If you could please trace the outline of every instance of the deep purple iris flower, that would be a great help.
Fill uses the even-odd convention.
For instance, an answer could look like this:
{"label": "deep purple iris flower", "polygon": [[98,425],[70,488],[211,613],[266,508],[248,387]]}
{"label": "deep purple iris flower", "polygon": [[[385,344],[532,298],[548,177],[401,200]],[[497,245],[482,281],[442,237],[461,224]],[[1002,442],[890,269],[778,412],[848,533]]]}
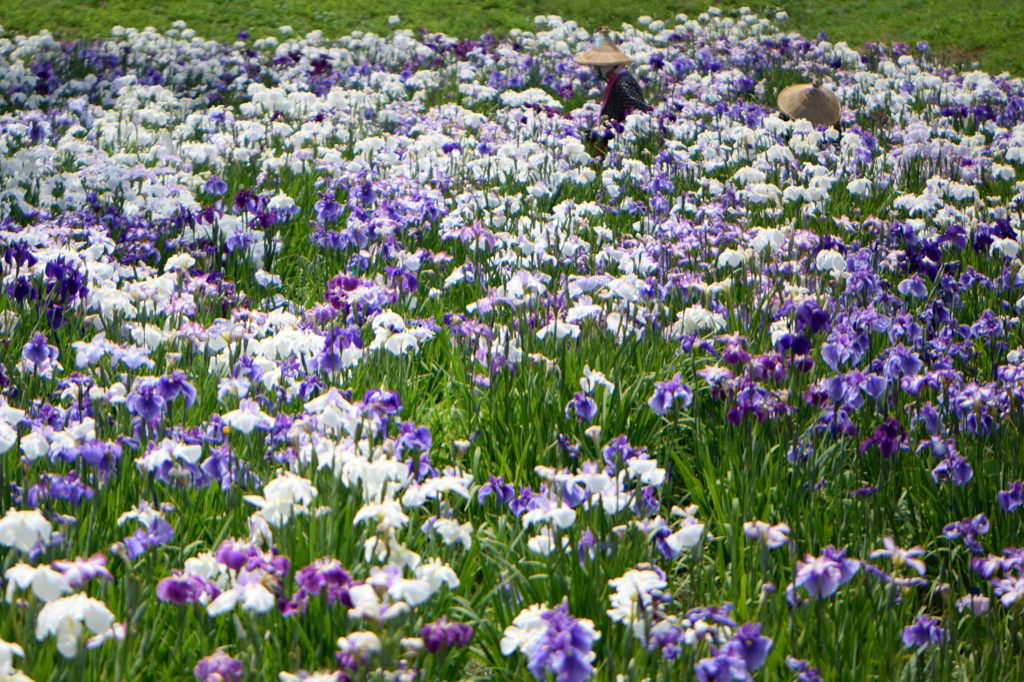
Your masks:
{"label": "deep purple iris flower", "polygon": [[157,391],[166,402],[171,402],[179,395],[183,396],[187,407],[191,407],[195,402],[197,395],[195,387],[189,382],[186,374],[180,370],[176,370],[170,375],[162,377],[157,381]]}
{"label": "deep purple iris flower", "polygon": [[594,419],[597,414],[597,406],[594,400],[590,396],[583,392],[577,392],[567,404],[565,409],[566,419],[571,418],[574,414],[580,422],[588,422]]}
{"label": "deep purple iris flower", "polygon": [[441,650],[468,646],[472,639],[474,631],[470,625],[456,622],[449,622],[444,616],[435,622],[424,625],[421,630],[421,636],[424,641],[425,648],[432,653],[436,653]]}
{"label": "deep purple iris flower", "polygon": [[170,577],[165,578],[158,583],[156,590],[158,598],[162,601],[177,604],[196,603],[206,592],[206,582],[197,576],[187,575],[175,570]]}
{"label": "deep purple iris flower", "polygon": [[482,504],[493,494],[500,505],[508,505],[515,497],[515,487],[505,482],[503,477],[499,476],[491,476],[488,481],[480,489],[478,493],[478,502]]}

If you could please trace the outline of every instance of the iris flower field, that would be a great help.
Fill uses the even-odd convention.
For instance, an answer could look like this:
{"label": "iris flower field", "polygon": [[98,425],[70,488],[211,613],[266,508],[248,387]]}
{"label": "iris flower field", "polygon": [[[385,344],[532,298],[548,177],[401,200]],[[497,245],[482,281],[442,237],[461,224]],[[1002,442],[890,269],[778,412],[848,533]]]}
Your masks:
{"label": "iris flower field", "polygon": [[[0,681],[599,680],[1018,680],[1024,678],[1024,258],[1024,79],[942,67],[925,44],[853,48],[780,30],[773,19],[741,11],[659,20],[642,17],[614,32],[653,108],[615,127],[606,159],[594,161],[583,143],[596,124],[602,84],[571,58],[594,40],[578,23],[542,15],[533,30],[467,40],[395,26],[390,34],[240,36],[232,45],[208,40],[181,22],[166,31],[115,28],[108,39],[60,43],[50,35],[0,35],[0,505],[3,588]],[[846,107],[839,128],[781,119],[773,104],[783,86],[814,80],[834,90]]]}

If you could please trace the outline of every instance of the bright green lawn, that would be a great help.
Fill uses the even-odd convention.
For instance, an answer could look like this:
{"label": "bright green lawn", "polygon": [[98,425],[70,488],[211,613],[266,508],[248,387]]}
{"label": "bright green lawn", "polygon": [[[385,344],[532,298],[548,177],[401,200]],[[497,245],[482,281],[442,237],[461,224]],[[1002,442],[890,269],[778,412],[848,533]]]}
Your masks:
{"label": "bright green lawn", "polygon": [[531,26],[534,15],[555,14],[578,20],[586,26],[615,25],[645,14],[667,19],[680,12],[699,13],[713,3],[727,10],[745,5],[760,11],[786,10],[792,16],[788,26],[809,36],[825,30],[835,40],[845,40],[856,46],[866,41],[927,41],[953,62],[980,61],[981,67],[997,72],[1008,70],[1024,76],[1024,55],[1019,42],[1024,33],[1024,0],[781,0],[777,2],[726,0],[714,3],[697,0],[494,0],[459,2],[449,0],[175,0],[31,0],[0,0],[0,22],[8,31],[31,32],[47,29],[63,37],[105,37],[113,25],[167,28],[175,19],[183,19],[205,37],[232,39],[240,30],[248,29],[256,36],[272,32],[285,23],[302,32],[319,28],[329,35],[340,35],[356,29],[386,31],[389,15],[400,14],[406,27],[423,27],[472,38],[488,31]]}

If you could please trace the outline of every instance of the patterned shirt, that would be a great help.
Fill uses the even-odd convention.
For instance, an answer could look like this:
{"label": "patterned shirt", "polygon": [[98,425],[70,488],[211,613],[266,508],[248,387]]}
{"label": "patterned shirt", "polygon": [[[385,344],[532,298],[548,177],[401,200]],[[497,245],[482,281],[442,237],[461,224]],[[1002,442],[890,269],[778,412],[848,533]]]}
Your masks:
{"label": "patterned shirt", "polygon": [[606,99],[601,110],[601,115],[617,121],[623,122],[628,114],[637,111],[648,111],[650,108],[645,99],[641,88],[639,84],[629,71],[623,70],[616,73],[612,73],[609,78],[609,84],[610,92],[606,92]]}

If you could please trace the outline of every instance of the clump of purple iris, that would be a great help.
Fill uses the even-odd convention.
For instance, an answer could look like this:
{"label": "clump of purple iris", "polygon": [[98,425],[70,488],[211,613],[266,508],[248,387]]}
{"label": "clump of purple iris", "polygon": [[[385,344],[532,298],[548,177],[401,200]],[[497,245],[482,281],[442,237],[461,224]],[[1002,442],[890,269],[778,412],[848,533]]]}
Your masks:
{"label": "clump of purple iris", "polygon": [[987,534],[990,528],[989,520],[985,514],[979,514],[972,518],[967,518],[946,525],[943,530],[945,536],[950,539],[961,539],[971,552],[979,555],[984,553],[984,549],[979,540],[979,536]]}
{"label": "clump of purple iris", "polygon": [[133,560],[138,558],[153,548],[168,544],[174,537],[175,533],[174,528],[165,519],[157,518],[148,527],[139,529],[131,535],[124,538],[123,542],[127,550],[128,556]]}
{"label": "clump of purple iris", "polygon": [[972,569],[982,577],[990,581],[995,596],[999,598],[1003,606],[1008,608],[1013,604],[1024,599],[1024,548],[1003,548],[1002,556],[990,555],[985,558],[975,558],[972,562]]}
{"label": "clump of purple iris", "polygon": [[654,393],[648,401],[648,405],[656,414],[665,415],[675,407],[685,410],[691,405],[693,398],[692,388],[682,382],[680,373],[676,373],[669,381],[656,382]]}
{"label": "clump of purple iris", "polygon": [[317,595],[326,590],[328,604],[332,605],[339,602],[348,607],[352,606],[349,589],[353,582],[350,575],[338,560],[330,557],[324,557],[303,568],[296,572],[296,581],[301,587],[292,600],[292,608],[296,611],[303,611],[310,598]]}
{"label": "clump of purple iris", "polygon": [[213,583],[198,576],[185,574],[176,570],[168,577],[161,580],[157,585],[156,591],[158,598],[162,601],[175,604],[198,603],[205,595],[212,600],[218,596],[220,591]]}
{"label": "clump of purple iris", "polygon": [[194,668],[193,673],[199,682],[241,682],[244,670],[242,662],[232,657],[223,651],[219,650],[214,653],[200,660]]}
{"label": "clump of purple iris", "polygon": [[363,399],[363,405],[367,415],[372,415],[377,414],[387,416],[394,416],[401,412],[404,408],[399,392],[382,389],[372,389],[366,392]]}
{"label": "clump of purple iris", "polygon": [[957,486],[965,486],[973,477],[973,470],[967,459],[959,455],[953,455],[940,461],[932,471],[932,476],[936,483],[945,483],[950,481],[954,482]]}
{"label": "clump of purple iris", "polygon": [[45,500],[62,500],[76,506],[82,502],[93,498],[95,491],[81,480],[77,471],[72,471],[64,476],[53,473],[45,473],[40,476],[39,482],[28,489],[25,499],[27,505],[34,508],[39,507]]}
{"label": "clump of purple iris", "polygon": [[919,648],[935,644],[944,644],[949,633],[941,625],[940,620],[928,615],[923,615],[918,617],[913,624],[903,629],[902,640],[907,648]]}
{"label": "clump of purple iris", "polygon": [[845,550],[839,550],[830,545],[824,549],[821,556],[817,557],[808,554],[803,561],[797,563],[797,574],[793,586],[797,588],[803,587],[812,598],[821,599],[829,597],[837,591],[840,586],[852,580],[861,567],[860,561],[845,557]]}
{"label": "clump of purple iris", "polygon": [[541,616],[546,623],[546,629],[544,633],[528,652],[528,669],[537,680],[547,680],[550,672],[558,682],[583,682],[593,675],[593,662],[595,655],[592,650],[596,634],[592,627],[576,619],[570,614],[567,598],[557,607],[547,611]]}
{"label": "clump of purple iris", "polygon": [[89,290],[85,282],[85,276],[70,262],[62,256],[46,263],[44,272],[46,280],[45,288],[47,307],[45,313],[48,323],[52,328],[57,329],[63,325],[65,309],[78,299],[83,300],[88,296]]}
{"label": "clump of purple iris", "polygon": [[316,365],[319,370],[328,373],[337,372],[345,366],[345,360],[343,352],[350,348],[362,349],[363,343],[359,328],[354,326],[345,328],[339,327],[332,327],[328,332],[323,349],[316,359]]}
{"label": "clump of purple iris", "polygon": [[133,561],[152,549],[170,543],[175,536],[175,530],[163,516],[164,512],[174,510],[172,505],[162,505],[156,508],[147,501],[143,499],[137,508],[123,515],[119,521],[119,525],[130,519],[135,519],[142,527],[138,529],[131,535],[124,538],[122,542],[123,548],[115,545],[115,549],[122,550]]}
{"label": "clump of purple iris", "polygon": [[822,330],[826,331],[830,329],[830,318],[829,314],[813,301],[804,301],[797,309],[794,317],[796,325],[797,331],[803,334],[810,335]]}
{"label": "clump of purple iris", "polygon": [[421,628],[421,636],[424,641],[425,648],[432,653],[457,647],[467,647],[473,638],[474,630],[470,625],[456,622],[449,622],[447,618],[443,617],[436,621],[425,625]]}

